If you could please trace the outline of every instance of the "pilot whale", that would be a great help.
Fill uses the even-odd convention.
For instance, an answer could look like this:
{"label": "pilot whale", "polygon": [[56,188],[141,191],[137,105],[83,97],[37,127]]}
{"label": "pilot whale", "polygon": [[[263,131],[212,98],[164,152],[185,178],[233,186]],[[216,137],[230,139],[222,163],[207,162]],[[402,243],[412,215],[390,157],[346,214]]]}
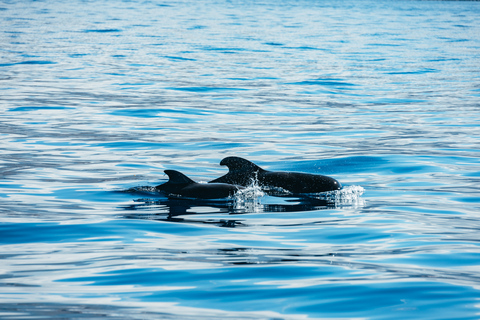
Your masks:
{"label": "pilot whale", "polygon": [[226,165],[230,171],[225,175],[209,182],[212,183],[225,183],[245,186],[249,185],[256,179],[261,187],[272,188],[281,188],[295,194],[300,193],[316,193],[341,189],[341,184],[336,180],[327,176],[303,173],[291,172],[278,172],[268,171],[245,159],[238,157],[227,157],[220,161],[220,165]]}
{"label": "pilot whale", "polygon": [[184,197],[202,199],[216,199],[225,198],[234,195],[238,190],[245,189],[242,186],[224,183],[197,183],[179,171],[171,170],[165,170],[164,172],[168,175],[169,179],[166,183],[156,186],[156,190],[162,191],[170,195],[179,195]]}

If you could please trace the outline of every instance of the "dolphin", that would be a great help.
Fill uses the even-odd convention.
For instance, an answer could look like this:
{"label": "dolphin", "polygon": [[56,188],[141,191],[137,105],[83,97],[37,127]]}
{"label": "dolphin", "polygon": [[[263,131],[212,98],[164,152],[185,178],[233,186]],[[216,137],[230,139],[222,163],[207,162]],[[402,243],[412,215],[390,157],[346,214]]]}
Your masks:
{"label": "dolphin", "polygon": [[170,195],[179,195],[184,197],[202,199],[216,199],[225,198],[234,195],[239,190],[244,189],[244,187],[237,185],[222,183],[211,183],[207,184],[197,183],[180,172],[173,170],[165,170],[164,172],[168,175],[169,179],[166,183],[156,186],[156,190],[162,191]]}
{"label": "dolphin", "polygon": [[228,167],[229,171],[227,174],[209,182],[211,183],[226,183],[244,186],[250,185],[256,179],[261,187],[270,188],[281,188],[294,194],[303,193],[316,193],[328,191],[338,190],[342,188],[341,184],[336,180],[327,176],[303,173],[289,172],[276,172],[268,171],[245,159],[238,157],[227,157],[221,160],[220,165],[224,165]]}

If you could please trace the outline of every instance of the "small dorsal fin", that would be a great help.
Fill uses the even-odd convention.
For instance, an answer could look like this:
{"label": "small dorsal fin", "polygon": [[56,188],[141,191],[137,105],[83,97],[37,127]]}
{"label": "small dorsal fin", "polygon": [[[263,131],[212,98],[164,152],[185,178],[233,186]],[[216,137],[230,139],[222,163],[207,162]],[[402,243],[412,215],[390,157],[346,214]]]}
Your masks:
{"label": "small dorsal fin", "polygon": [[178,171],[174,170],[164,170],[164,172],[168,175],[169,179],[169,181],[167,182],[174,184],[191,184],[196,182],[194,181],[182,173]]}

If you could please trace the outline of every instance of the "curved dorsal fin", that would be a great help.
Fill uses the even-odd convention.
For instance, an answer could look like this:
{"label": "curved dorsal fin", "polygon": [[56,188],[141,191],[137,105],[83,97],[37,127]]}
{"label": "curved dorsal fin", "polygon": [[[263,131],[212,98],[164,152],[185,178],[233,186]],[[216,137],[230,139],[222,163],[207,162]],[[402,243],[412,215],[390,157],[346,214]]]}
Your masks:
{"label": "curved dorsal fin", "polygon": [[220,165],[225,165],[232,171],[237,171],[258,172],[262,172],[267,171],[250,161],[239,157],[235,157],[231,156],[233,157],[227,157],[221,160]]}
{"label": "curved dorsal fin", "polygon": [[168,175],[169,179],[169,181],[167,182],[174,184],[191,184],[196,182],[194,181],[182,173],[178,171],[174,170],[164,170],[164,172]]}

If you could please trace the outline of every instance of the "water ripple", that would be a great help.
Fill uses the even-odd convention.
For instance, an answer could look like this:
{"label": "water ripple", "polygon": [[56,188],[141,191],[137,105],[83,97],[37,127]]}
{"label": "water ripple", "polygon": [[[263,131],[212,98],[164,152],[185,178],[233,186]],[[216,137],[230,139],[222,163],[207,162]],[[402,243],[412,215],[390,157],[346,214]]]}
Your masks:
{"label": "water ripple", "polygon": [[[0,257],[0,319],[54,318],[279,319],[406,319],[478,319],[480,244],[479,164],[480,120],[478,104],[479,4],[466,1],[410,1],[388,2],[360,1],[201,2],[187,1],[142,2],[124,2],[14,2],[1,6],[0,145]],[[210,181],[228,172],[219,162],[226,156],[242,156],[269,170],[331,175],[345,186],[342,190],[324,194],[293,195],[260,191],[255,185],[236,197],[216,202],[167,197],[152,188],[166,181],[165,169],[179,170],[197,181]]]}

